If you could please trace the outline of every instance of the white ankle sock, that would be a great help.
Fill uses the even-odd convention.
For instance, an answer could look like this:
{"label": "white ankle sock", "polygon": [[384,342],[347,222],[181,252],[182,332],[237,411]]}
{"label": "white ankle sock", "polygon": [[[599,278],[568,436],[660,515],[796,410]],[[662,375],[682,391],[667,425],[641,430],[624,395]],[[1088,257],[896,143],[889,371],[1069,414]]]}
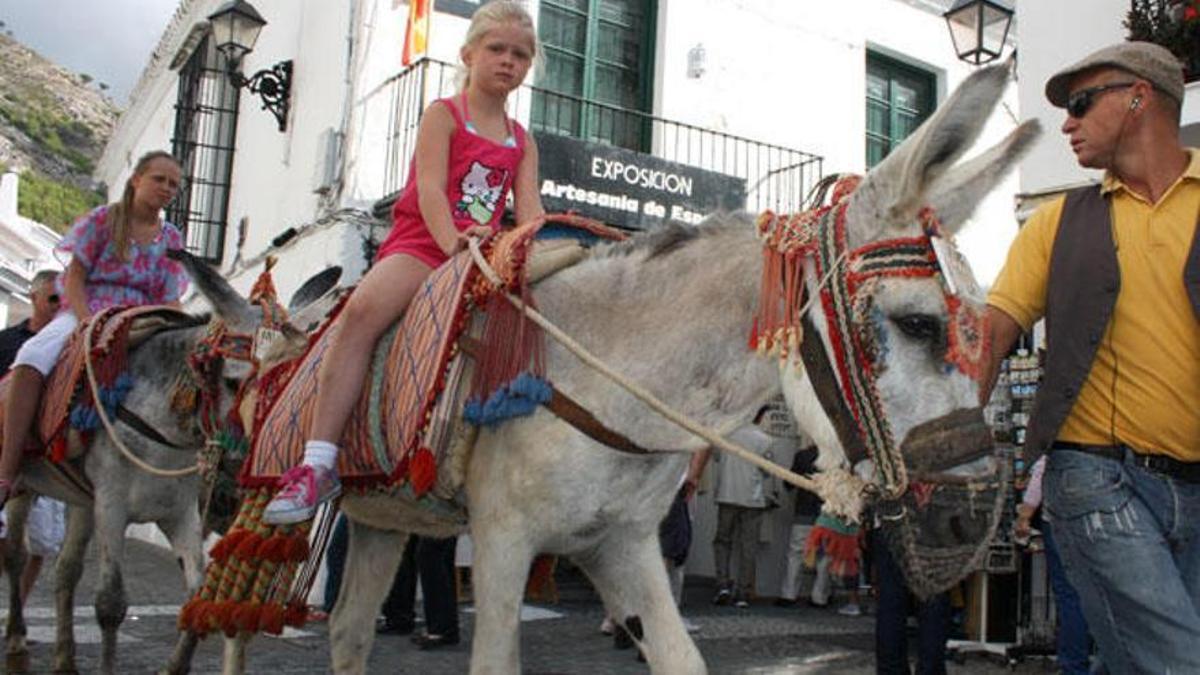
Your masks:
{"label": "white ankle sock", "polygon": [[338,452],[338,447],[333,443],[327,441],[313,440],[308,440],[305,444],[305,449],[303,463],[316,468],[333,469],[336,463]]}

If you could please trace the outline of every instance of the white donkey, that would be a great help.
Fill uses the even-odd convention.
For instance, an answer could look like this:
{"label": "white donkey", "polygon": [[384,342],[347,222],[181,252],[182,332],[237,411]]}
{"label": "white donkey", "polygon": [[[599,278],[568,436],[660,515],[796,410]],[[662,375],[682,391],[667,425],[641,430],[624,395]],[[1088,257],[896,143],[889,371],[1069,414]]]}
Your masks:
{"label": "white donkey", "polygon": [[[535,414],[480,431],[467,470],[464,491],[474,549],[474,584],[478,611],[474,628],[471,673],[519,673],[519,614],[527,571],[538,552],[568,556],[589,575],[609,613],[629,629],[655,673],[703,673],[707,666],[683,626],[669,590],[656,534],[689,458],[686,452],[645,455],[621,454],[594,441],[541,408]],[[599,248],[589,258],[539,283],[534,290],[543,314],[624,376],[701,423],[725,431],[750,418],[755,408],[783,390],[800,425],[821,447],[820,467],[828,470],[845,464],[841,439],[808,375],[794,364],[757,356],[746,348],[759,297],[763,252],[750,217],[715,218],[697,228],[671,226],[630,242]],[[1022,126],[985,156],[951,171],[951,165],[972,144],[1007,83],[1007,68],[998,67],[977,71],[915,135],[869,175],[851,197],[844,219],[849,247],[924,235],[917,216],[922,205],[936,209],[944,233],[953,234],[1007,171],[1038,131],[1032,124]],[[954,462],[923,457],[908,479],[917,483],[984,448],[957,449],[928,439],[929,430],[966,414],[978,432],[982,425],[975,381],[947,365],[949,300],[937,276],[895,276],[871,284],[872,309],[849,328],[871,332],[879,348],[875,369],[876,406],[898,449],[941,452]],[[350,550],[331,630],[333,671],[340,673],[367,673],[376,616],[409,534],[448,537],[461,529],[386,493],[345,495],[342,506],[351,522]],[[645,448],[698,449],[702,444],[587,367],[556,343],[548,344],[547,374],[557,387],[591,411],[603,423]],[[834,333],[818,302],[805,318],[817,329],[808,338],[826,346]],[[242,643],[227,643],[227,672],[242,669]],[[884,496],[907,487],[893,476],[880,478]],[[821,280],[809,275],[810,295]],[[833,276],[844,275],[846,265],[837,264]]]}

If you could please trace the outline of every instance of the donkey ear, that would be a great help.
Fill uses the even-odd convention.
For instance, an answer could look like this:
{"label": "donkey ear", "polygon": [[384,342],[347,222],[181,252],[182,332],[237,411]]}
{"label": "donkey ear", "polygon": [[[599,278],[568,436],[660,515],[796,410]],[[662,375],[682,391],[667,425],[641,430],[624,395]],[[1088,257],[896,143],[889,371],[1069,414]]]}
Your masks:
{"label": "donkey ear", "polygon": [[862,222],[906,223],[912,221],[923,204],[929,188],[976,140],[1008,83],[1011,65],[1006,63],[976,70],[960,85],[944,104],[903,143],[870,172],[856,193],[872,202]]}
{"label": "donkey ear", "polygon": [[974,211],[980,202],[1009,172],[1024,155],[1041,133],[1040,123],[1036,120],[1029,120],[1016,128],[1004,140],[981,155],[954,168],[950,174],[935,184],[927,203],[934,208],[943,227],[950,234],[957,232]]}
{"label": "donkey ear", "polygon": [[241,296],[212,268],[196,257],[182,249],[167,251],[168,257],[181,263],[188,273],[199,291],[211,304],[215,312],[230,326],[248,330],[259,324],[260,318],[246,299]]}

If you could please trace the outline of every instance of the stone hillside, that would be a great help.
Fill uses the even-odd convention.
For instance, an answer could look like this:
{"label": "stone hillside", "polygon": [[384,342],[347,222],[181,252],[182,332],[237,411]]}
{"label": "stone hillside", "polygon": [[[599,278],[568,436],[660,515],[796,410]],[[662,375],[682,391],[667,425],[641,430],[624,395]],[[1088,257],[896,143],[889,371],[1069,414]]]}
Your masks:
{"label": "stone hillside", "polygon": [[71,72],[45,59],[10,36],[0,35],[0,101],[0,165],[22,172],[31,171],[51,180],[87,190],[94,188],[91,174],[95,163],[112,131],[120,111],[88,75]]}

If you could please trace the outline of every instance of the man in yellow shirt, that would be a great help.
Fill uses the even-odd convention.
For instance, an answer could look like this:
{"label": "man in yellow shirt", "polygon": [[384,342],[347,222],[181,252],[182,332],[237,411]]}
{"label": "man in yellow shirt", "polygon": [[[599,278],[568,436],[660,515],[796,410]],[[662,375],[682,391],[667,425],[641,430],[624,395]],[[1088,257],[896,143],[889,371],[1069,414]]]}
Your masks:
{"label": "man in yellow shirt", "polygon": [[1026,438],[1027,465],[1048,451],[1043,503],[1069,577],[1077,592],[1108,672],[1200,672],[1200,444],[1200,188],[1200,152],[1180,146],[1179,127],[1184,87],[1181,64],[1166,50],[1153,44],[1133,42],[1103,48],[1052,77],[1045,86],[1048,100],[1068,113],[1062,128],[1081,166],[1106,170],[1102,185],[1077,189],[1038,210],[1022,228],[988,300],[995,354],[981,394],[989,395],[1000,363],[1019,335],[1045,316],[1047,328],[1046,376],[1040,388]]}

